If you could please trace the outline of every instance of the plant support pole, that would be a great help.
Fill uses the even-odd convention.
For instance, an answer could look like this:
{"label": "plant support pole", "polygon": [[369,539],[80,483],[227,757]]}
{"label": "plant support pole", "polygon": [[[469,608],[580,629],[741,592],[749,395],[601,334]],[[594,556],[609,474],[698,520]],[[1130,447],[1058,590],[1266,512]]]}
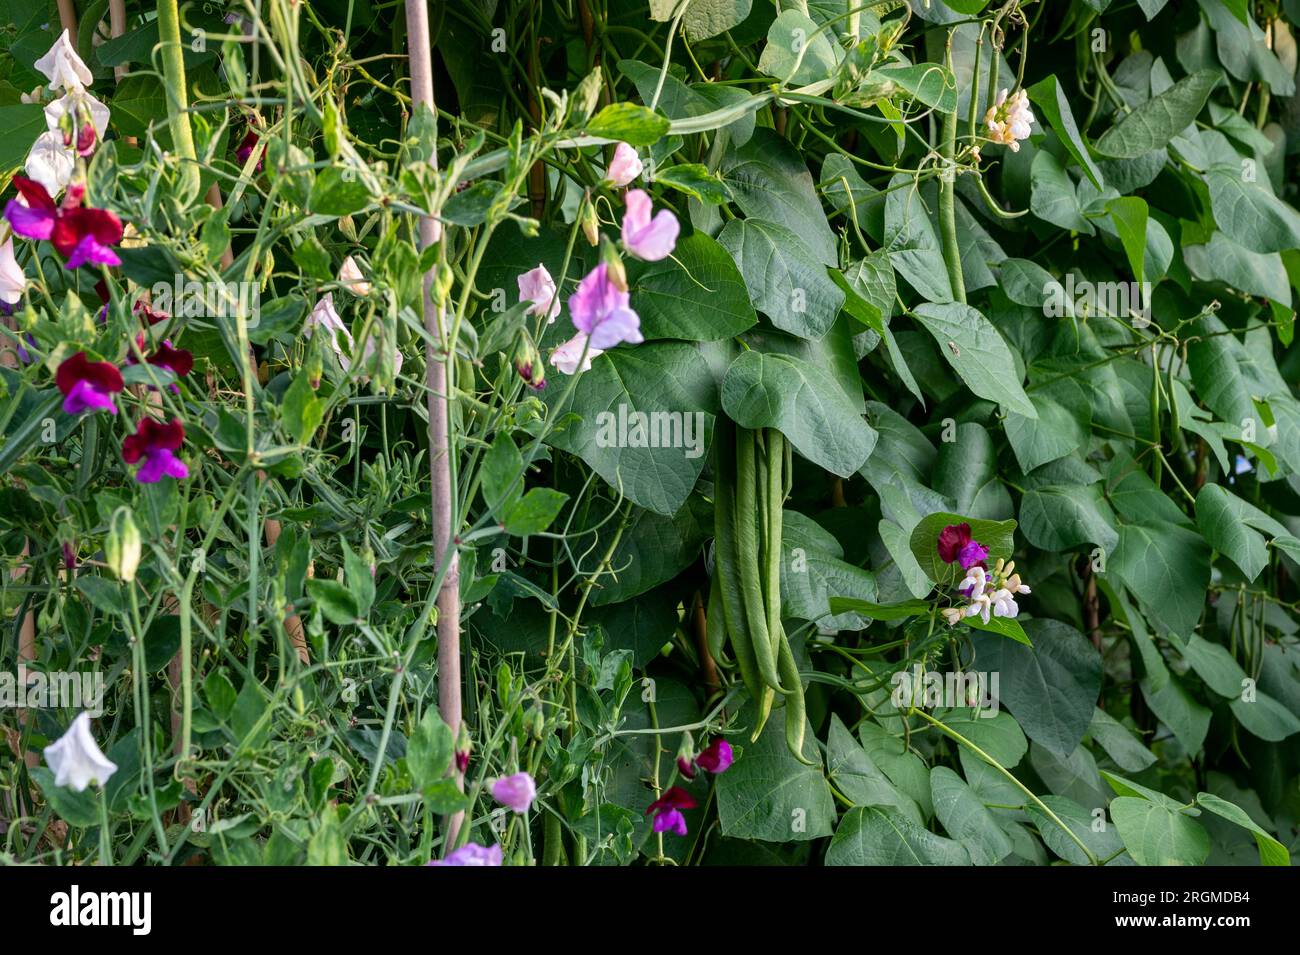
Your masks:
{"label": "plant support pole", "polygon": [[[455,735],[462,724],[460,629],[459,560],[453,533],[454,498],[452,472],[449,402],[449,368],[454,356],[454,343],[446,342],[446,326],[442,296],[434,291],[437,265],[424,275],[424,319],[429,338],[426,347],[427,396],[429,421],[433,552],[439,563],[448,562],[437,601],[439,715]],[[431,61],[431,47],[426,0],[405,0],[413,114],[424,106],[436,117]],[[420,217],[418,231],[420,250],[441,240],[441,224],[433,217]],[[449,815],[444,851],[455,845],[463,814]],[[453,768],[456,784],[463,789],[463,775]],[[436,166],[436,135],[430,162]]]}

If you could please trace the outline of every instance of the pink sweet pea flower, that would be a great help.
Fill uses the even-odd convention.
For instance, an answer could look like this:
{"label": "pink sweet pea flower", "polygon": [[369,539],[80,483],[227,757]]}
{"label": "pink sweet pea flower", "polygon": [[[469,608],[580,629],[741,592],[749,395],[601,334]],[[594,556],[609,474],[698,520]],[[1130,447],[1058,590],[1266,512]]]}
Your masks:
{"label": "pink sweet pea flower", "polygon": [[660,798],[652,803],[645,812],[646,816],[652,812],[656,813],[652,828],[655,833],[670,831],[682,836],[686,835],[688,830],[681,810],[695,808],[697,804],[694,798],[684,789],[674,786],[665,791]]}
{"label": "pink sweet pea flower", "polygon": [[76,415],[89,411],[106,411],[115,415],[118,410],[113,402],[112,395],[123,390],[124,382],[119,370],[109,362],[90,362],[83,351],[75,354],[61,363],[56,372],[56,384],[64,396],[63,408],[67,414]]}
{"label": "pink sweet pea flower", "polygon": [[674,249],[680,229],[676,216],[668,209],[661,210],[651,218],[652,200],[644,190],[636,189],[628,192],[625,197],[626,209],[622,224],[622,239],[624,247],[629,253],[645,261],[657,261],[667,257]]}
{"label": "pink sweet pea flower", "polygon": [[499,844],[495,844],[490,847],[483,847],[472,842],[450,853],[445,859],[429,861],[426,866],[501,866],[503,859],[502,851]]}
{"label": "pink sweet pea flower", "polygon": [[136,432],[123,440],[122,457],[129,464],[135,464],[143,458],[145,462],[136,473],[136,480],[141,483],[155,483],[165,476],[181,479],[189,476],[188,468],[175,454],[180,448],[184,440],[184,427],[179,418],[165,424],[150,418],[143,418],[137,426]]}
{"label": "pink sweet pea flower", "polygon": [[537,267],[516,277],[520,301],[527,301],[531,303],[525,314],[538,316],[545,315],[548,324],[553,323],[561,308],[557,287],[550,272],[540,263]]}
{"label": "pink sweet pea flower", "polygon": [[604,350],[623,342],[634,344],[642,342],[639,315],[629,307],[630,294],[618,287],[610,277],[608,264],[601,262],[582,281],[568,304],[573,323],[578,330],[590,336],[590,343],[593,348]]}
{"label": "pink sweet pea flower", "polygon": [[615,149],[613,157],[608,167],[606,177],[613,186],[620,187],[626,186],[640,176],[643,170],[643,165],[634,147],[624,142],[620,142]]}
{"label": "pink sweet pea flower", "polygon": [[[581,361],[581,371],[589,371],[594,358],[603,353],[603,349],[595,348],[586,345],[587,335],[579,333],[552,351],[550,359],[552,365],[564,374],[571,375],[577,372]],[[584,349],[586,357],[583,359]]]}
{"label": "pink sweet pea flower", "polygon": [[726,771],[732,765],[734,758],[732,747],[725,739],[717,738],[696,757],[697,765],[708,772],[716,775]]}
{"label": "pink sweet pea flower", "polygon": [[527,812],[536,796],[536,787],[533,778],[526,772],[520,772],[497,779],[491,786],[492,795],[497,801],[517,814],[523,814]]}

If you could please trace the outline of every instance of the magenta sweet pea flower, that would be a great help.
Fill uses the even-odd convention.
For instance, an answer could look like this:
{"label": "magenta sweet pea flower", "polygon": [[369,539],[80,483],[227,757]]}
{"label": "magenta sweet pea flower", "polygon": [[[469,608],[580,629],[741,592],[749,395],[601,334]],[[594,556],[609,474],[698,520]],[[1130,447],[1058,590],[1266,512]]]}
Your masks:
{"label": "magenta sweet pea flower", "polygon": [[697,803],[690,793],[679,787],[674,786],[664,791],[661,797],[650,805],[645,812],[646,816],[652,812],[656,813],[652,828],[655,833],[670,831],[682,836],[686,835],[688,830],[681,810],[695,808]]}
{"label": "magenta sweet pea flower", "polygon": [[717,738],[696,757],[697,765],[708,772],[716,775],[726,771],[732,765],[734,758],[732,747],[725,739]]}
{"label": "magenta sweet pea flower", "polygon": [[630,294],[624,289],[620,289],[610,277],[608,265],[602,261],[585,277],[569,300],[569,309],[575,328],[590,336],[590,348],[604,350],[623,342],[634,344],[642,342],[639,315],[629,307]]}
{"label": "magenta sweet pea flower", "polygon": [[31,239],[48,239],[66,260],[65,268],[72,270],[83,264],[121,265],[120,260],[111,247],[119,243],[123,235],[122,222],[110,211],[82,206],[86,187],[79,184],[69,186],[62,203],[57,205],[41,183],[15,175],[13,182],[24,201],[9,200],[4,214],[16,234]]}
{"label": "magenta sweet pea flower", "polygon": [[483,847],[472,842],[450,853],[445,859],[429,861],[426,866],[501,866],[503,859],[502,851],[499,844],[495,844],[489,847]]}
{"label": "magenta sweet pea flower", "polygon": [[123,440],[122,457],[130,465],[144,459],[144,463],[136,473],[136,480],[141,483],[156,483],[165,476],[181,479],[189,476],[188,468],[176,455],[184,440],[184,426],[178,418],[164,424],[151,418],[144,418],[138,424],[135,434],[129,435]]}
{"label": "magenta sweet pea flower", "polygon": [[685,779],[692,780],[696,777],[696,766],[694,761],[684,756],[679,755],[676,760],[678,770]]}
{"label": "magenta sweet pea flower", "polygon": [[972,539],[970,525],[964,523],[956,525],[948,525],[940,533],[937,546],[939,555],[945,563],[960,562],[961,568],[966,569],[984,562],[988,555],[988,547]]}
{"label": "magenta sweet pea flower", "polygon": [[625,199],[626,209],[622,224],[622,239],[625,249],[631,254],[645,261],[657,261],[667,257],[674,249],[680,230],[680,226],[676,217],[670,210],[663,209],[652,217],[652,200],[644,190],[635,189],[628,192]]}
{"label": "magenta sweet pea flower", "polygon": [[536,796],[536,787],[533,778],[526,772],[520,772],[497,779],[491,786],[492,795],[497,801],[517,814],[522,814],[527,812]]}
{"label": "magenta sweet pea flower", "polygon": [[87,412],[105,411],[115,415],[118,410],[113,402],[112,395],[123,390],[124,382],[120,372],[115,366],[107,362],[90,362],[83,351],[75,354],[61,363],[56,372],[56,384],[64,396],[63,409],[67,414],[78,415]]}

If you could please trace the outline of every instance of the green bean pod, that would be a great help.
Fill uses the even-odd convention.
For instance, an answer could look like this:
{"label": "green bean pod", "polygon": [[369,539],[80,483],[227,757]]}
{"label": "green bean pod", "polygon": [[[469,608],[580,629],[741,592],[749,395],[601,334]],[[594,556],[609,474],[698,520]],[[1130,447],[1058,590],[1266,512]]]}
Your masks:
{"label": "green bean pod", "polygon": [[763,688],[746,629],[736,545],[735,508],[734,502],[736,471],[735,450],[735,428],[728,419],[719,418],[714,438],[715,452],[714,497],[715,536],[714,543],[714,578],[721,612],[714,615],[720,619],[730,641],[743,681],[756,702],[761,698]]}
{"label": "green bean pod", "polygon": [[777,671],[775,646],[769,629],[767,609],[764,604],[763,583],[759,563],[760,549],[758,527],[757,467],[755,457],[755,433],[743,428],[737,430],[736,452],[735,542],[741,589],[750,640],[759,674],[764,682],[774,690],[785,693]]}
{"label": "green bean pod", "polygon": [[779,629],[779,660],[782,679],[795,688],[785,698],[785,736],[788,749],[800,762],[811,766],[818,765],[817,761],[806,757],[803,752],[807,724],[805,698],[799,673],[788,639],[783,629]]}

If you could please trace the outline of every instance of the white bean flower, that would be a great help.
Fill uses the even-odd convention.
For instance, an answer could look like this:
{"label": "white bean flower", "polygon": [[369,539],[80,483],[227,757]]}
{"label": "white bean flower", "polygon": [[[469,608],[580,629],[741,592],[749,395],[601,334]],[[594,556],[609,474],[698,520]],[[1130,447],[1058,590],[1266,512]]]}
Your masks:
{"label": "white bean flower", "polygon": [[93,75],[87,66],[77,53],[75,46],[72,42],[68,30],[64,29],[60,36],[46,54],[35,62],[34,67],[50,79],[50,86],[52,90],[80,91],[93,82]]}
{"label": "white bean flower", "polygon": [[1014,152],[1019,150],[1019,141],[1029,138],[1035,118],[1030,108],[1026,91],[1022,88],[1009,98],[1007,89],[1002,89],[994,106],[990,107],[985,116],[985,122],[989,132],[989,137],[993,142],[1006,145]]}

